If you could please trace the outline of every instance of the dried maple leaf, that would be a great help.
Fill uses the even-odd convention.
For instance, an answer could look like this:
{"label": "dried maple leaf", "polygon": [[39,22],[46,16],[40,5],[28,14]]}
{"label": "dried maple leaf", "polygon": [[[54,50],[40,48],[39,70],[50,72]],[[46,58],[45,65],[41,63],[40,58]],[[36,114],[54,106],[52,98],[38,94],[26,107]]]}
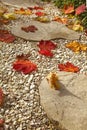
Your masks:
{"label": "dried maple leaf", "polygon": [[25,27],[21,27],[22,30],[28,33],[29,32],[34,32],[38,30],[34,25],[32,25]]}
{"label": "dried maple leaf", "polygon": [[41,49],[44,50],[52,50],[56,48],[58,46],[51,41],[49,40],[41,40],[37,46]]}
{"label": "dried maple leaf", "polygon": [[4,94],[1,88],[0,89],[0,106],[3,104],[4,100]]}
{"label": "dried maple leaf", "polygon": [[24,15],[31,15],[32,13],[33,12],[29,9],[20,8],[20,10],[15,10],[14,13]]}
{"label": "dried maple leaf", "polygon": [[75,14],[78,15],[82,13],[86,10],[86,8],[85,4],[83,4],[81,5],[75,9]]}
{"label": "dried maple leaf", "polygon": [[4,42],[9,43],[13,42],[15,40],[15,36],[10,33],[6,30],[0,30],[0,41]]}
{"label": "dried maple leaf", "polygon": [[52,57],[53,55],[53,53],[51,51],[57,47],[57,45],[53,43],[53,42],[49,40],[45,41],[46,40],[41,40],[37,46],[40,48],[39,53],[46,56]]}
{"label": "dried maple leaf", "polygon": [[38,51],[39,53],[48,57],[53,57],[53,53],[49,50],[42,50],[42,49]]}
{"label": "dried maple leaf", "polygon": [[74,12],[74,5],[70,4],[71,5],[65,5],[63,11],[65,14],[69,14]]}
{"label": "dried maple leaf", "polygon": [[22,73],[27,74],[31,73],[31,72],[36,70],[37,68],[36,64],[35,64],[28,60],[18,60],[14,62],[13,65],[13,69],[17,70],[15,71],[24,72]]}
{"label": "dried maple leaf", "polygon": [[8,24],[9,22],[9,20],[4,19],[0,19],[0,24]]}
{"label": "dried maple leaf", "polygon": [[59,67],[60,71],[73,72],[75,73],[80,71],[79,67],[73,65],[72,63],[68,62],[65,64],[58,64],[58,69]]}
{"label": "dried maple leaf", "polygon": [[87,50],[87,45],[86,44],[82,44],[78,42],[74,41],[71,42],[66,44],[65,46],[73,51],[78,53],[78,52],[82,51],[86,52]]}
{"label": "dried maple leaf", "polygon": [[59,22],[63,24],[67,24],[68,20],[67,18],[61,18],[57,16],[55,17],[54,17],[53,21],[55,21]]}
{"label": "dried maple leaf", "polygon": [[21,53],[23,54],[19,55],[18,56],[17,54],[16,59],[23,60],[21,59],[25,60],[29,60],[28,59],[30,55],[30,53],[26,54]]}
{"label": "dried maple leaf", "polygon": [[35,13],[36,16],[40,17],[46,15],[46,13],[38,11],[38,12]]}

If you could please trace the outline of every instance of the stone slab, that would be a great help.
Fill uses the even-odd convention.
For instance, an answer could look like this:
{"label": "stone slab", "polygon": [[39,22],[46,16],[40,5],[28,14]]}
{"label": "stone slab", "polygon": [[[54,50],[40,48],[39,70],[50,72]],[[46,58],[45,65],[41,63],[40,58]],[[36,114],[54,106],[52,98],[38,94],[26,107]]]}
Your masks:
{"label": "stone slab", "polygon": [[34,0],[1,0],[1,2],[7,5],[18,7],[27,7],[36,6],[37,4],[36,5],[37,0],[36,1]]}
{"label": "stone slab", "polygon": [[[34,21],[30,20],[29,22],[25,23],[19,22],[21,23],[16,23],[16,24],[12,26],[12,28],[11,32],[16,36],[23,38],[27,40],[31,40],[35,41],[46,40],[56,39],[60,38],[72,40],[79,39],[81,34],[72,30],[68,29],[65,25],[62,24],[57,22],[43,23],[36,21]],[[30,25],[34,25],[38,30],[34,33],[30,32],[26,33],[25,31],[21,30],[21,27],[29,26]]]}
{"label": "stone slab", "polygon": [[59,90],[55,90],[49,87],[49,85],[46,79],[46,78],[42,81],[39,87],[40,97],[41,103],[48,116],[51,120],[56,121],[58,128],[62,129],[63,130],[86,130],[87,128],[87,76],[83,74],[78,74],[66,72],[58,72],[58,75],[61,86],[61,89]]}

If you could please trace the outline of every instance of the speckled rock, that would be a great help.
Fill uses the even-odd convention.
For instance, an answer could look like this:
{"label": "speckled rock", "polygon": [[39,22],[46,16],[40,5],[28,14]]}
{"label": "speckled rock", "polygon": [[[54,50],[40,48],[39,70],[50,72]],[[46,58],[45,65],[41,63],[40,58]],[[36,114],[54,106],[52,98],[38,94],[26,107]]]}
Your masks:
{"label": "speckled rock", "polygon": [[9,5],[17,7],[28,7],[38,5],[34,2],[37,2],[37,0],[36,1],[30,0],[15,0],[17,1],[11,0],[1,0],[2,2],[3,3],[7,5]]}
{"label": "speckled rock", "polygon": [[[11,30],[13,34],[17,36],[25,39],[28,40],[38,41],[43,39],[46,40],[61,38],[66,39],[72,40],[79,39],[80,35],[79,33],[69,29],[64,25],[60,23],[56,22],[45,23],[41,23],[37,21],[29,21],[29,22],[22,24],[24,23],[17,23],[16,25],[12,26],[12,30]],[[38,30],[33,33],[31,32],[26,33],[25,31],[21,30],[21,27],[25,27],[30,25],[34,25]]]}
{"label": "speckled rock", "polygon": [[78,74],[63,72],[58,72],[59,80],[60,80],[61,88],[60,90],[54,90],[50,88],[46,79],[46,78],[42,81],[40,86],[39,89],[41,101],[41,103],[45,110],[49,118],[54,121],[58,122],[58,127],[62,128],[64,130],[86,130],[87,128],[87,76],[83,74]]}

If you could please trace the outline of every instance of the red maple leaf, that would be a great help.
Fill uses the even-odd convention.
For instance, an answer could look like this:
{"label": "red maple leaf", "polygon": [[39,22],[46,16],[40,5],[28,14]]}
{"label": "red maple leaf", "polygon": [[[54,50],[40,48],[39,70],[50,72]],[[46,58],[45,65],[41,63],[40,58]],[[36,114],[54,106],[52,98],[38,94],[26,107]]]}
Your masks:
{"label": "red maple leaf", "polygon": [[0,89],[0,106],[3,104],[4,100],[4,94],[1,88]]}
{"label": "red maple leaf", "polygon": [[13,65],[13,69],[15,69],[17,71],[24,72],[22,73],[27,74],[31,73],[31,72],[36,70],[37,68],[36,64],[35,64],[28,60],[18,60],[14,62]]}
{"label": "red maple leaf", "polygon": [[48,50],[52,50],[56,48],[58,46],[51,41],[49,40],[41,40],[37,46],[41,49],[45,50],[43,49]]}
{"label": "red maple leaf", "polygon": [[72,63],[68,62],[65,64],[58,64],[58,69],[59,67],[60,71],[72,72],[76,72],[75,73],[80,71],[79,67],[73,65]]}
{"label": "red maple leaf", "polygon": [[83,4],[81,5],[75,9],[75,14],[78,15],[82,13],[86,10],[86,8],[85,4]]}
{"label": "red maple leaf", "polygon": [[34,14],[37,15],[39,17],[46,15],[44,14],[46,13],[42,12],[39,11]]}
{"label": "red maple leaf", "polygon": [[33,25],[25,27],[21,27],[22,30],[26,32],[36,32],[34,31],[39,30]]}
{"label": "red maple leaf", "polygon": [[15,40],[15,36],[10,33],[6,30],[0,30],[0,41],[4,42],[9,43],[13,42]]}
{"label": "red maple leaf", "polygon": [[39,50],[38,52],[43,55],[50,57],[53,57],[53,53],[51,51],[47,50]]}
{"label": "red maple leaf", "polygon": [[37,46],[40,48],[39,53],[43,55],[52,57],[54,55],[52,54],[54,53],[50,52],[56,48],[58,46],[51,41],[49,40],[44,41],[46,40],[41,40]]}

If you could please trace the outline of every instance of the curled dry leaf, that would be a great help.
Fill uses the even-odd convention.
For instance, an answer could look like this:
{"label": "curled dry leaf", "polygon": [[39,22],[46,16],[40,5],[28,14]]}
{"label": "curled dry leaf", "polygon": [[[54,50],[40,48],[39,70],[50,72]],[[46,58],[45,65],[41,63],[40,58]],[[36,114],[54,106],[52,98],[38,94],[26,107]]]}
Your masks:
{"label": "curled dry leaf", "polygon": [[19,10],[15,10],[14,13],[16,14],[27,15],[31,15],[32,13],[33,12],[29,9],[20,8]]}
{"label": "curled dry leaf", "polygon": [[70,4],[69,5],[65,5],[63,9],[63,11],[65,14],[69,14],[74,12],[74,5]]}
{"label": "curled dry leaf", "polygon": [[36,70],[37,68],[36,64],[35,64],[28,60],[22,60],[24,59],[20,60],[16,60],[13,64],[13,69],[17,70],[15,71],[24,72],[22,73],[27,74],[31,73],[31,72]]}
{"label": "curled dry leaf", "polygon": [[59,22],[63,24],[67,24],[68,23],[68,19],[66,18],[62,18],[58,16],[54,17],[53,21],[55,21]]}
{"label": "curled dry leaf", "polygon": [[50,72],[47,76],[46,78],[51,88],[56,89],[54,90],[59,90],[60,89],[60,85],[58,77],[56,73],[52,72]]}
{"label": "curled dry leaf", "polygon": [[75,13],[76,15],[80,15],[81,13],[85,12],[86,8],[85,4],[83,4],[81,5],[75,9]]}
{"label": "curled dry leaf", "polygon": [[53,43],[53,42],[49,40],[45,41],[46,40],[41,40],[37,46],[40,48],[39,53],[46,56],[52,57],[53,55],[52,50],[54,50],[57,46],[57,45]]}
{"label": "curled dry leaf", "polygon": [[66,44],[65,46],[75,52],[77,52],[77,53],[82,51],[87,52],[87,44],[82,44],[78,42],[74,41],[71,42]]}
{"label": "curled dry leaf", "polygon": [[34,25],[32,25],[25,27],[21,27],[22,30],[28,33],[29,32],[34,32],[38,30]]}
{"label": "curled dry leaf", "polygon": [[13,42],[15,40],[15,36],[11,34],[11,33],[6,30],[0,30],[0,41],[4,42],[9,43]]}
{"label": "curled dry leaf", "polygon": [[0,89],[0,105],[1,107],[4,101],[4,94],[1,88]]}
{"label": "curled dry leaf", "polygon": [[75,73],[80,71],[79,67],[73,65],[72,63],[68,62],[65,64],[58,64],[58,67],[60,71],[73,72]]}
{"label": "curled dry leaf", "polygon": [[28,60],[29,56],[30,58],[30,53],[24,54],[22,53],[21,55],[17,55],[16,58],[16,59],[20,60],[24,59],[22,60]]}

